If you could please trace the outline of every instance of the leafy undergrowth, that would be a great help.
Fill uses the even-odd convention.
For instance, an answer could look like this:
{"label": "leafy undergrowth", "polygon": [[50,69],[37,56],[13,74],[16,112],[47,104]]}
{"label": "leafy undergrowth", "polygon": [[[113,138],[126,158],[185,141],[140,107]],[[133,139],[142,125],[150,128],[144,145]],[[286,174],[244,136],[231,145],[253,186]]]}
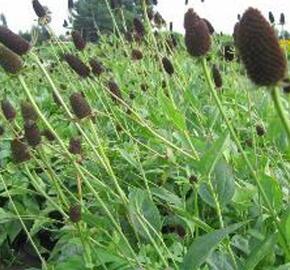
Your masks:
{"label": "leafy undergrowth", "polygon": [[[200,60],[191,58],[185,51],[183,39],[178,37],[177,48],[165,48],[165,40],[171,35],[165,33],[155,37],[148,35],[143,43],[125,43],[113,36],[103,37],[97,45],[89,44],[85,50],[77,53],[71,44],[54,42],[32,50],[25,58],[26,64],[19,77],[0,74],[2,96],[7,97],[16,109],[18,115],[9,123],[1,113],[1,123],[5,130],[1,137],[0,160],[0,261],[5,269],[21,266],[25,269],[134,269],[215,269],[269,269],[289,270],[290,222],[289,195],[289,142],[267,90],[257,88],[249,82],[237,57],[232,61],[226,61],[222,52],[230,37],[214,36],[212,49],[207,58],[208,66],[218,65],[222,74],[223,86],[215,90],[221,102],[224,113],[237,136],[234,140],[209,88]],[[24,121],[21,115],[21,104],[24,100],[33,103],[38,115],[36,122],[41,131],[50,129],[51,141],[43,135],[39,146],[29,147],[30,159],[20,164],[14,164],[11,155],[10,142],[17,136],[22,138]],[[86,63],[92,58],[100,60],[107,70],[98,77],[80,78],[59,56],[64,52],[74,52]],[[70,105],[70,95],[81,91],[94,114],[81,120],[76,118]],[[169,75],[163,70],[160,59],[167,55],[174,67],[174,74]],[[71,154],[70,138],[81,139],[81,154]],[[107,80],[114,80],[120,88],[118,95],[110,92],[107,86]],[[141,60],[131,60],[131,48],[138,48],[144,56]],[[53,92],[61,94],[64,104],[57,103]],[[288,96],[284,95],[285,107],[289,109]],[[154,46],[153,37],[157,40],[158,49]]]}

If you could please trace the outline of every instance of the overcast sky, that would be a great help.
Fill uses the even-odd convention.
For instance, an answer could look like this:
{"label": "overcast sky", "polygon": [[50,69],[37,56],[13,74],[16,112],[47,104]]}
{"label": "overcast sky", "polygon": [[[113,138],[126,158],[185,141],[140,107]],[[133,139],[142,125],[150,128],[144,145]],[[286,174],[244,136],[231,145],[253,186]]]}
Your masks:
{"label": "overcast sky", "polygon": [[[248,6],[252,6],[260,9],[267,18],[268,16],[268,12],[271,10],[278,21],[281,12],[285,13],[287,26],[286,27],[290,32],[290,26],[288,18],[290,22],[290,0],[204,0],[204,4],[199,0],[189,0],[189,5],[185,7],[185,0],[158,0],[158,10],[167,21],[173,21],[175,31],[182,31],[183,17],[185,12],[189,7],[193,7],[201,17],[204,17],[210,20],[218,32],[222,31],[231,34],[234,25],[237,19],[237,15],[238,13],[242,14]],[[24,30],[29,30],[33,24],[36,24],[36,17],[32,8],[31,0],[0,0],[0,12],[5,14],[10,28],[15,31]],[[52,12],[52,20],[51,27],[58,33],[62,33],[66,30],[62,29],[63,20],[67,18],[68,14],[67,7],[67,0],[39,0],[42,4],[47,6]]]}

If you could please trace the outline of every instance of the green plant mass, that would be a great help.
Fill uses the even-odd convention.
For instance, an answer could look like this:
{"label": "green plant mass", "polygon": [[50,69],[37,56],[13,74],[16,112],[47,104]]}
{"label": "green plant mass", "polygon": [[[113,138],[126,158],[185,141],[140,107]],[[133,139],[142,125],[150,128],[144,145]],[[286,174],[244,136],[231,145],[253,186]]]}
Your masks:
{"label": "green plant mass", "polygon": [[[53,17],[38,0],[33,0],[33,6],[38,26],[30,35],[17,35],[5,26],[0,27],[0,269],[14,270],[100,270],[290,270],[290,165],[289,86],[287,40],[279,40],[276,31],[257,9],[249,8],[240,16],[235,28],[234,36],[217,34],[213,25],[191,8],[185,12],[185,35],[175,33],[155,10],[156,1],[107,1],[89,0],[69,1],[70,31],[66,37],[58,38],[50,24]],[[47,40],[37,35],[37,28],[47,34]]]}

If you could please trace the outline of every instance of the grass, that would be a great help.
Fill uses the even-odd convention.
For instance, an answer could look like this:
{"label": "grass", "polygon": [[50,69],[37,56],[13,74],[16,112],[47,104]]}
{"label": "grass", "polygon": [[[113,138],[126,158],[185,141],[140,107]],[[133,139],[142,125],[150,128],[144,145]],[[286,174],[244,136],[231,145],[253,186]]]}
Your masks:
{"label": "grass", "polygon": [[[248,80],[244,68],[238,61],[226,62],[220,52],[231,37],[214,35],[212,49],[206,59],[194,59],[187,54],[182,37],[178,36],[178,47],[169,52],[164,45],[170,33],[165,32],[158,37],[148,34],[142,44],[130,44],[114,36],[102,36],[99,44],[89,44],[84,52],[77,52],[71,44],[63,44],[58,40],[32,50],[25,58],[26,67],[17,76],[9,76],[2,72],[0,78],[2,91],[15,106],[18,115],[13,122],[7,122],[1,111],[0,118],[6,132],[1,137],[0,160],[1,171],[0,180],[0,266],[10,269],[19,265],[24,269],[162,269],[288,269],[290,257],[289,204],[289,143],[284,125],[279,119],[268,89],[259,89]],[[19,107],[23,100],[30,101],[39,117],[37,123],[41,130],[49,129],[56,139],[50,142],[43,137],[41,145],[30,149],[32,160],[17,165],[11,160],[10,141],[22,134],[23,121]],[[76,53],[87,64],[90,58],[98,58],[108,70],[100,76],[81,79],[58,56],[64,52]],[[77,120],[69,104],[70,94],[83,91],[95,117]],[[220,66],[223,81],[222,89],[215,89],[210,71],[213,64]],[[71,137],[80,137],[82,142],[82,155],[74,155],[67,151]],[[277,100],[282,116],[289,113],[289,96],[281,94],[281,100]],[[162,68],[162,59],[166,55],[174,66],[175,73],[170,77]],[[121,97],[107,90],[107,81],[111,79],[115,80],[121,91]],[[72,222],[70,209],[74,204],[81,207],[80,222]],[[142,51],[144,58],[139,61],[130,60],[130,53],[134,48]],[[61,106],[54,102],[52,92],[59,98]]]}

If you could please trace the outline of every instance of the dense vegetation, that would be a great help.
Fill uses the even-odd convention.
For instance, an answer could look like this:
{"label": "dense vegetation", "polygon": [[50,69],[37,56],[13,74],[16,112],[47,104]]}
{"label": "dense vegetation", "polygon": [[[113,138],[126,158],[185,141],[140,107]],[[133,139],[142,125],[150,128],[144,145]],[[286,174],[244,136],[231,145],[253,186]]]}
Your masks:
{"label": "dense vegetation", "polygon": [[[77,31],[72,33],[74,43],[61,41],[53,34],[50,41],[29,50],[17,47],[19,56],[12,54],[8,63],[3,60],[8,51],[0,44],[0,80],[1,84],[0,143],[0,269],[53,269],[57,270],[106,269],[156,269],[248,270],[252,269],[279,270],[290,269],[290,210],[289,206],[290,152],[287,124],[278,117],[272,93],[281,92],[282,114],[289,119],[289,101],[287,79],[284,84],[268,87],[258,87],[250,81],[231,36],[212,34],[209,52],[205,36],[199,35],[204,42],[198,49],[203,55],[192,58],[195,48],[189,44],[190,40],[170,31],[153,32],[150,28],[162,19],[150,21],[144,2],[144,17],[130,20],[134,31],[123,33],[122,26],[114,25],[116,33],[101,35],[98,44],[86,43]],[[36,13],[46,28],[45,16],[40,8]],[[287,41],[282,41],[285,51],[287,55]],[[194,34],[188,27],[187,35]],[[206,24],[195,18],[201,26]]]}

